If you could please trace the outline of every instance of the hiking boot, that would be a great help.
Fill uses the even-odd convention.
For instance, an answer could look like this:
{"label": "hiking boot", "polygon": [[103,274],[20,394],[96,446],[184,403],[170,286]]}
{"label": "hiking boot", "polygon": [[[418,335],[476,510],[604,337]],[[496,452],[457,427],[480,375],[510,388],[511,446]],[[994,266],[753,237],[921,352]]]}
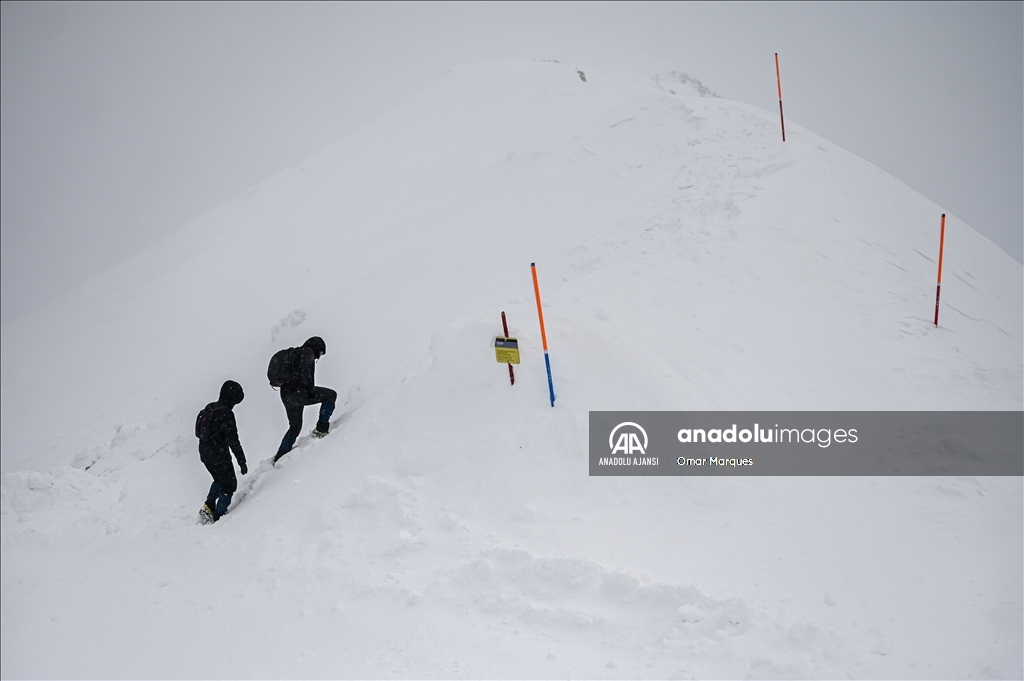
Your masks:
{"label": "hiking boot", "polygon": [[330,426],[329,422],[325,421],[318,421],[315,428],[312,432],[311,435],[316,438],[321,438],[327,435],[329,431]]}
{"label": "hiking boot", "polygon": [[198,521],[201,524],[213,524],[217,519],[212,508],[211,510],[209,504],[204,503],[199,512]]}

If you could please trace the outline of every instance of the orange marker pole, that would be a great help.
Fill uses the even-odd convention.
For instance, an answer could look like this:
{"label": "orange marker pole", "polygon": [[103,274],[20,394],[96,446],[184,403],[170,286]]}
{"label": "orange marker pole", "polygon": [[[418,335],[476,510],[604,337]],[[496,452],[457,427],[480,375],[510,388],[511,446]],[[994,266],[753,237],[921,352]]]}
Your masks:
{"label": "orange marker pole", "polygon": [[544,321],[538,281],[535,263],[531,263],[531,268],[539,319],[540,327],[549,387],[549,392],[551,405],[553,408],[555,401],[555,394],[553,389],[553,385]]}
{"label": "orange marker pole", "polygon": [[[509,337],[509,334],[506,319],[505,311],[501,311],[501,316],[504,334],[505,338]],[[507,364],[508,366],[510,378],[510,384],[514,386],[514,373],[513,368],[511,362]]]}
{"label": "orange marker pole", "polygon": [[775,53],[775,61],[777,73],[777,78],[780,113],[780,118],[782,129],[782,140],[785,141],[785,134],[783,110],[781,86],[781,80],[778,53]]}
{"label": "orange marker pole", "polygon": [[942,214],[941,222],[940,241],[940,250],[938,264],[938,269],[936,293],[934,324],[937,328],[938,325],[939,313],[939,304],[941,285],[942,267],[943,259],[944,241],[945,221],[946,215]]}

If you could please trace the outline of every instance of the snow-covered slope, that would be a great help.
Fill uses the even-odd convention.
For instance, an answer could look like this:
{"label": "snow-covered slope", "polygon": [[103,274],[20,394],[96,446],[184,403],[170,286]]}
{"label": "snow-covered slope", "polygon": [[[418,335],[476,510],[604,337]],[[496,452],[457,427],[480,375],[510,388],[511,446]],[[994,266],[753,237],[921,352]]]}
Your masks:
{"label": "snow-covered slope", "polygon": [[[538,62],[486,64],[455,70],[428,91],[357,134],[197,220],[154,248],[2,331],[2,676],[184,677],[1019,677],[1022,673],[1022,481],[1018,478],[590,478],[587,474],[587,412],[602,409],[1021,410],[1022,404],[1022,266],[951,215],[947,227],[941,324],[932,326],[940,208],[878,169],[790,122],[783,145],[774,113],[708,96],[684,77],[647,81]],[[317,382],[339,390],[344,425],[269,472],[267,464],[288,424],[264,376],[270,354],[315,334],[328,341]],[[209,479],[196,454],[192,420],[228,377],[243,384],[247,399],[235,409],[251,471],[240,483],[248,496],[217,526],[194,525]],[[513,388],[490,348],[504,309],[524,357]],[[537,262],[558,402],[549,407],[529,263]]]}

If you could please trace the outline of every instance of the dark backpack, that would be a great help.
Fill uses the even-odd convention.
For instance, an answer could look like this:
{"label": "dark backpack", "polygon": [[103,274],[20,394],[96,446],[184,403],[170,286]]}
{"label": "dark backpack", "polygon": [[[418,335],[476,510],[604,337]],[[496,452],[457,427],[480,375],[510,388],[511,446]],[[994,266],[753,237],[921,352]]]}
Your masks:
{"label": "dark backpack", "polygon": [[197,416],[195,430],[196,437],[203,441],[208,441],[213,439],[217,435],[217,431],[215,427],[215,413],[224,407],[215,402],[209,404],[201,410]]}
{"label": "dark backpack", "polygon": [[275,353],[272,357],[269,364],[267,374],[269,382],[272,387],[279,388],[285,384],[293,380],[295,373],[293,363],[294,354],[297,348],[286,348]]}

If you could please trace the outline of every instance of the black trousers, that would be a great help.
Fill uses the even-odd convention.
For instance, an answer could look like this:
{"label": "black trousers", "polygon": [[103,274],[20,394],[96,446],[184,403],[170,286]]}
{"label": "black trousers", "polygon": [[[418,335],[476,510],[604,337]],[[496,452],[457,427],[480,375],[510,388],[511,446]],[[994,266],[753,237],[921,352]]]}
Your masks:
{"label": "black trousers", "polygon": [[229,449],[226,445],[220,445],[210,442],[200,441],[199,446],[200,458],[213,478],[214,482],[219,484],[222,493],[232,495],[237,489],[237,480]]}
{"label": "black trousers", "polygon": [[[315,404],[332,405],[327,416],[337,401],[337,392],[332,389],[316,386],[309,388],[284,386],[281,390],[281,399],[284,405],[289,423],[287,434],[295,438],[301,433],[304,407]],[[321,407],[321,414],[326,410]]]}

